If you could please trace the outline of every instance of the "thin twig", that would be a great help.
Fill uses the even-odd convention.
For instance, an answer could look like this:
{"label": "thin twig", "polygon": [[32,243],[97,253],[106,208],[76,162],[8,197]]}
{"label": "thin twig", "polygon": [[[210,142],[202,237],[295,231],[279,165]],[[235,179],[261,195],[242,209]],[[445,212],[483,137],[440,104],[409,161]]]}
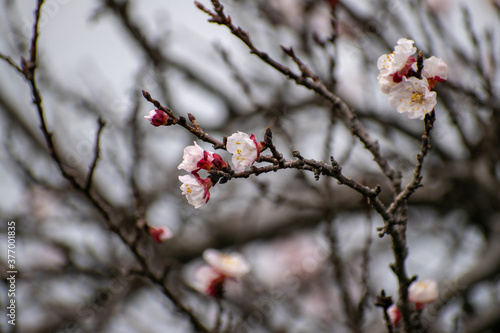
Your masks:
{"label": "thin twig", "polygon": [[93,175],[97,165],[98,160],[100,156],[100,142],[102,131],[105,125],[105,124],[104,120],[100,117],[99,116],[98,123],[98,127],[99,125],[96,135],[96,139],[94,149],[94,157],[90,167],[90,169],[86,183],[85,188],[84,186],[85,191],[89,191],[92,184]]}
{"label": "thin twig", "polygon": [[345,265],[340,254],[340,249],[337,234],[333,224],[335,217],[330,216],[327,231],[327,236],[329,240],[330,248],[330,260],[333,266],[335,278],[339,286],[339,290],[341,295],[343,310],[347,319],[347,323],[353,333],[360,333],[362,324],[357,307],[354,306],[354,302],[347,282],[348,280],[346,273]]}
{"label": "thin twig", "polygon": [[161,105],[161,103],[151,97],[150,93],[142,89],[142,93],[145,99],[154,105],[158,109],[164,111],[167,115],[173,119],[173,124],[182,126],[190,132],[201,140],[212,144],[215,149],[225,149],[225,145],[223,142],[219,141],[214,138],[209,134],[202,130],[196,123],[196,119],[192,116],[189,117],[194,126],[189,125],[184,117],[178,117],[168,108]]}
{"label": "thin twig", "polygon": [[12,61],[9,57],[5,55],[0,53],[0,59],[2,59],[7,62],[10,66],[17,70],[19,73],[24,75],[24,73],[22,69]]}
{"label": "thin twig", "polygon": [[388,213],[393,213],[400,206],[402,202],[407,201],[412,194],[421,186],[422,174],[421,175],[424,160],[427,154],[430,149],[430,133],[433,127],[435,119],[435,114],[433,110],[432,112],[427,115],[426,116],[424,121],[425,125],[424,133],[421,139],[421,147],[420,151],[417,155],[417,163],[414,170],[412,179],[402,192],[400,193],[389,207],[388,209]]}

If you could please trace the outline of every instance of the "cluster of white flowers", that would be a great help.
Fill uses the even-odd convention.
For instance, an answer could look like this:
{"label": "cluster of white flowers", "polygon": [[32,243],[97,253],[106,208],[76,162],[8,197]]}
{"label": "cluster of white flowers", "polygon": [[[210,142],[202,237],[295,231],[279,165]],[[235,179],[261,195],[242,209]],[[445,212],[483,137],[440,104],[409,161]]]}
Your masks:
{"label": "cluster of white flowers", "polygon": [[[210,195],[209,189],[217,183],[209,176],[205,179],[201,178],[198,173],[201,170],[219,170],[228,171],[229,167],[220,155],[205,150],[194,141],[194,145],[186,147],[183,154],[183,160],[178,167],[179,170],[183,169],[191,174],[179,176],[179,180],[183,183],[180,188],[190,204],[197,208],[201,207],[209,201]],[[248,167],[253,164],[263,150],[264,144],[256,141],[255,136],[238,131],[227,138],[226,147],[227,151],[232,154],[232,163],[237,171],[242,172]]]}
{"label": "cluster of white flowers", "polygon": [[[438,285],[436,281],[430,280],[424,280],[413,283],[408,290],[409,296],[409,301],[415,304],[416,310],[422,310],[426,304],[432,303],[436,301],[438,297]],[[401,317],[401,313],[395,304],[390,306],[387,310],[391,323],[393,327],[398,327]]]}
{"label": "cluster of white flowers", "polygon": [[237,280],[250,272],[250,265],[242,255],[238,253],[225,254],[213,249],[208,249],[204,251],[203,256],[208,265],[204,265],[198,268],[195,274],[194,281],[194,287],[199,291],[205,294],[219,298],[223,296],[225,282],[226,284],[227,279]]}
{"label": "cluster of white flowers", "polygon": [[378,77],[378,82],[382,92],[389,95],[389,103],[400,113],[406,113],[410,119],[424,119],[425,115],[431,112],[434,108],[437,102],[436,97],[436,92],[432,90],[437,82],[441,82],[447,80],[447,64],[441,59],[433,56],[423,61],[423,67],[421,73],[421,77],[417,77],[418,70],[417,65],[417,61],[413,56],[417,50],[413,45],[414,41],[403,38],[398,40],[393,53],[383,55],[378,58],[377,66],[380,71]]}

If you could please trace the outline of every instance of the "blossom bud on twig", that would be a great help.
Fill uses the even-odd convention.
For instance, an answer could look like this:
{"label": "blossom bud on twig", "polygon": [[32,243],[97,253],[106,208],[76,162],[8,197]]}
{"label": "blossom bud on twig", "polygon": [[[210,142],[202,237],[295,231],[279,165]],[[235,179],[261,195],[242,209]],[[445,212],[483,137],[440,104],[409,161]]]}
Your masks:
{"label": "blossom bud on twig", "polygon": [[145,119],[149,120],[152,125],[156,127],[164,125],[166,126],[174,124],[173,123],[173,119],[160,109],[155,109],[157,110],[151,110],[148,115],[149,116],[144,116]]}

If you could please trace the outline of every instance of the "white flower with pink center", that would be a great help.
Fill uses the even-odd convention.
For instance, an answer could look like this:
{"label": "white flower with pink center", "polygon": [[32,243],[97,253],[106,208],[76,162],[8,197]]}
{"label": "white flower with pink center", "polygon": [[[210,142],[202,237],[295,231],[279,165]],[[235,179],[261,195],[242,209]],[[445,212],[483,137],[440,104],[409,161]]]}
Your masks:
{"label": "white flower with pink center", "polygon": [[447,80],[447,75],[448,71],[447,68],[447,64],[441,59],[434,56],[424,60],[423,63],[422,76],[428,79],[428,81],[432,90],[437,82],[443,82]]}
{"label": "white flower with pink center", "polygon": [[437,102],[436,97],[436,92],[429,90],[429,85],[426,79],[424,78],[420,80],[414,77],[407,79],[405,76],[401,82],[392,87],[389,94],[389,103],[400,113],[406,113],[410,119],[424,119],[425,115],[432,111]]}
{"label": "white flower with pink center", "polygon": [[207,152],[195,142],[193,146],[187,146],[184,150],[182,163],[178,167],[179,170],[183,169],[187,171],[187,172],[191,172],[200,170],[203,164],[212,162],[214,158],[212,153]]}
{"label": "white flower with pink center", "polygon": [[244,171],[246,167],[252,165],[259,156],[260,152],[260,149],[253,134],[250,136],[243,132],[238,131],[227,138],[226,148],[228,152],[232,154],[232,162],[236,170],[240,172]]}
{"label": "white flower with pink center", "polygon": [[416,52],[416,47],[413,46],[414,41],[404,38],[398,39],[398,41],[393,52],[390,54],[385,54],[379,57],[377,63],[378,68],[381,72],[381,74],[392,74],[397,72],[403,68],[406,65],[408,58]]}
{"label": "white flower with pink center", "polygon": [[430,280],[423,280],[413,283],[409,288],[409,301],[415,303],[417,309],[421,309],[426,304],[432,303],[436,301],[438,296],[438,285],[436,281]]}
{"label": "white flower with pink center", "polygon": [[250,271],[250,265],[242,255],[238,253],[234,253],[226,254],[220,252],[214,249],[208,249],[203,252],[203,257],[208,264],[217,271],[227,277],[232,278],[237,278],[241,277],[246,274]]}
{"label": "white flower with pink center", "polygon": [[198,176],[188,175],[184,175],[177,178],[183,183],[180,188],[182,190],[182,194],[186,196],[188,202],[196,208],[200,208],[200,207],[208,202],[210,197],[209,189],[212,185],[210,178],[202,179]]}
{"label": "white flower with pink center", "polygon": [[226,277],[220,273],[212,267],[207,265],[203,265],[197,269],[194,275],[194,280],[192,284],[195,289],[200,292],[207,295],[219,298],[223,296],[224,290],[224,285]]}
{"label": "white flower with pink center", "polygon": [[402,79],[408,72],[415,60],[412,56],[416,51],[416,49],[413,45],[414,41],[403,38],[400,38],[397,43],[394,50],[391,54],[385,54],[379,57],[377,61],[377,66],[380,71],[378,78],[379,85],[383,93],[389,93],[389,90],[396,84],[402,80]]}

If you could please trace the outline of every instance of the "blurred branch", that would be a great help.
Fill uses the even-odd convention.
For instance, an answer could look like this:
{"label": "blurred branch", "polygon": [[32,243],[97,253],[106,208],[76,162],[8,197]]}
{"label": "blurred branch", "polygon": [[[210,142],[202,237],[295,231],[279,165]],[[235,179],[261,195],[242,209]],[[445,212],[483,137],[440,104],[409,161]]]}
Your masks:
{"label": "blurred branch", "polygon": [[100,117],[98,120],[98,127],[99,125],[96,135],[96,137],[94,149],[94,157],[90,167],[90,169],[86,183],[85,188],[84,188],[87,193],[89,191],[92,184],[92,180],[95,169],[96,168],[100,153],[100,144],[101,134],[105,124],[104,120]]}
{"label": "blurred branch", "polygon": [[421,187],[422,175],[421,175],[424,159],[428,152],[430,148],[430,133],[432,129],[435,119],[435,115],[433,110],[430,114],[426,115],[424,122],[425,124],[424,134],[422,135],[421,142],[421,148],[419,153],[417,156],[417,163],[414,170],[412,179],[409,184],[405,187],[404,191],[400,193],[389,207],[387,211],[390,213],[394,213],[400,204],[408,200],[411,195],[420,187]]}
{"label": "blurred branch", "polygon": [[362,331],[363,319],[360,312],[356,306],[348,284],[348,277],[346,276],[347,270],[341,255],[340,250],[337,233],[335,229],[334,220],[334,216],[328,225],[327,232],[327,236],[329,240],[330,250],[330,260],[333,266],[335,278],[339,286],[342,302],[343,310],[345,313],[350,329],[353,333],[361,333]]}
{"label": "blurred branch", "polygon": [[5,61],[12,67],[18,71],[19,73],[24,75],[24,73],[22,69],[17,65],[7,56],[0,53],[0,59],[4,60]]}
{"label": "blurred branch", "polygon": [[[33,26],[33,33],[30,51],[30,56],[29,60],[22,59],[22,70],[23,74],[30,84],[33,96],[33,101],[37,109],[42,132],[45,138],[49,153],[59,168],[64,178],[68,180],[78,192],[82,193],[92,204],[106,221],[108,228],[112,231],[128,246],[135,256],[141,266],[145,277],[152,281],[161,288],[163,292],[178,309],[189,317],[192,324],[199,330],[205,332],[209,331],[199,320],[189,308],[185,306],[171,290],[166,285],[163,277],[159,277],[154,274],[145,257],[140,254],[137,241],[140,234],[137,234],[136,238],[132,242],[128,240],[124,233],[113,221],[112,217],[108,212],[90,192],[90,185],[84,187],[77,182],[74,176],[70,175],[63,166],[61,159],[55,148],[52,133],[48,130],[45,119],[44,110],[42,104],[42,97],[38,88],[35,77],[35,73],[37,56],[37,43],[39,34],[38,29],[41,10],[44,0],[38,0],[37,6],[35,12],[35,22]],[[104,124],[100,121],[100,128],[97,134],[95,155],[87,183],[89,185],[97,162],[99,142],[99,137]]]}

